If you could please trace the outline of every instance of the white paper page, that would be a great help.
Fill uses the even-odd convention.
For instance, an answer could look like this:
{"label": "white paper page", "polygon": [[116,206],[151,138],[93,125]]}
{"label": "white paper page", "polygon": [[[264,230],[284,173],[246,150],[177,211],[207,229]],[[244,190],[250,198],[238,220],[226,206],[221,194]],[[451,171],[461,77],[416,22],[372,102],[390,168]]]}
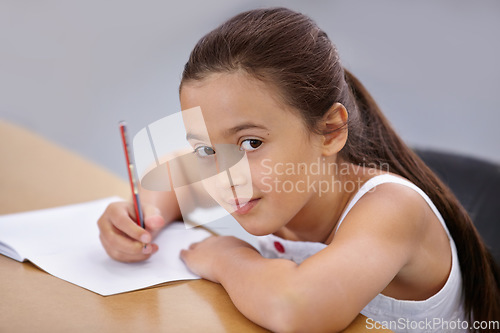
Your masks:
{"label": "white paper page", "polygon": [[20,255],[26,258],[33,259],[32,256],[36,256],[62,252],[61,249],[79,248],[87,242],[90,235],[94,235],[97,228],[97,219],[102,214],[109,203],[121,200],[118,196],[104,199],[72,205],[63,206],[52,208],[7,215],[0,216],[0,241],[15,249]]}
{"label": "white paper page", "polygon": [[210,235],[207,231],[200,229],[186,229],[182,223],[173,224],[165,229],[157,238],[160,250],[147,261],[139,263],[120,263],[109,258],[99,242],[97,220],[108,204],[121,199],[114,197],[87,203],[24,213],[0,216],[0,240],[16,249],[40,268],[57,277],[102,295],[110,295],[143,288],[170,281],[199,278],[190,272],[179,258],[179,253],[182,248],[186,248],[193,242],[199,241]]}

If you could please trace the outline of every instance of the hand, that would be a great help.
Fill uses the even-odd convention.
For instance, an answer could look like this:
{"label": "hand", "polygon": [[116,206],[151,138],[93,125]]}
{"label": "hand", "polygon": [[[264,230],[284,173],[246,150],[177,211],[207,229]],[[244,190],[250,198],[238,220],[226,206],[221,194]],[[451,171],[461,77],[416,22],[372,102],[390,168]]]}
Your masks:
{"label": "hand", "polygon": [[110,204],[97,222],[100,232],[100,239],[103,246],[110,257],[116,260],[126,262],[133,262],[142,261],[147,259],[158,250],[158,244],[151,243],[154,238],[165,225],[165,221],[156,207],[149,205],[142,205],[144,215],[145,229],[143,229],[135,223],[135,217],[134,206],[132,202],[116,202]]}
{"label": "hand", "polygon": [[189,249],[181,251],[180,256],[181,258],[193,273],[213,282],[220,283],[218,276],[220,273],[217,266],[220,261],[229,258],[233,258],[237,249],[242,248],[248,248],[254,251],[256,251],[254,247],[242,240],[231,236],[211,236],[200,242],[194,243],[190,245]]}

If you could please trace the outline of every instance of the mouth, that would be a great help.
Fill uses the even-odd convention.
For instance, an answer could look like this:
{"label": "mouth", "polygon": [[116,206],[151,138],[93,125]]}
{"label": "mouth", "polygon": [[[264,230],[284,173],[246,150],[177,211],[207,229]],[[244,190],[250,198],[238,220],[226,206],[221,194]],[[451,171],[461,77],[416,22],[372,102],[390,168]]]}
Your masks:
{"label": "mouth", "polygon": [[243,215],[249,213],[257,204],[260,200],[260,198],[250,199],[244,199],[240,198],[238,199],[232,199],[226,202],[231,205],[233,209],[233,213],[235,213],[239,215]]}

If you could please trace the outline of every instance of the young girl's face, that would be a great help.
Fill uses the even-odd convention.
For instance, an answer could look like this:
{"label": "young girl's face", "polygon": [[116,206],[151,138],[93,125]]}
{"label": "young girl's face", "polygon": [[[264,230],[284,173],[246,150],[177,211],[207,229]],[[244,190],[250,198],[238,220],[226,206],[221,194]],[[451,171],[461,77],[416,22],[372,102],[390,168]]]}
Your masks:
{"label": "young girl's face", "polygon": [[[193,81],[183,84],[180,96],[182,110],[200,106],[203,114],[204,122],[210,138],[210,142],[201,142],[195,139],[188,140],[193,147],[205,155],[207,150],[199,147],[213,147],[217,144],[233,144],[246,151],[251,175],[245,179],[236,175],[233,179],[233,187],[248,186],[247,182],[251,182],[251,198],[237,198],[246,204],[232,210],[232,214],[245,230],[255,235],[263,235],[276,232],[291,222],[300,222],[296,219],[305,211],[312,200],[317,200],[318,196],[314,188],[307,188],[316,178],[305,170],[312,163],[317,163],[323,154],[321,148],[323,137],[309,132],[297,112],[281,102],[278,93],[274,87],[242,73],[231,74],[212,74],[200,81]],[[227,200],[229,205],[235,205],[234,201],[226,198],[231,198],[231,187],[228,181],[225,185],[217,187],[220,194],[218,200]]]}

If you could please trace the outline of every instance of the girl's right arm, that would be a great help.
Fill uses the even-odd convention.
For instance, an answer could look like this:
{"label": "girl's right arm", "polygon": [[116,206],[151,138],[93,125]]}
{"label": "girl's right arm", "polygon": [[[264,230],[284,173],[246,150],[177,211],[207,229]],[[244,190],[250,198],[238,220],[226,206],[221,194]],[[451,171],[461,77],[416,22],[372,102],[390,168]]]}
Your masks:
{"label": "girl's right arm", "polygon": [[110,257],[116,260],[126,262],[133,262],[142,261],[147,259],[158,250],[158,245],[152,242],[156,235],[168,224],[173,221],[181,219],[181,215],[179,207],[174,191],[164,192],[150,191],[140,188],[140,197],[144,215],[145,229],[137,225],[134,209],[132,201],[128,201],[116,202],[109,205],[98,221],[98,225],[100,232],[100,239],[103,246]]}

